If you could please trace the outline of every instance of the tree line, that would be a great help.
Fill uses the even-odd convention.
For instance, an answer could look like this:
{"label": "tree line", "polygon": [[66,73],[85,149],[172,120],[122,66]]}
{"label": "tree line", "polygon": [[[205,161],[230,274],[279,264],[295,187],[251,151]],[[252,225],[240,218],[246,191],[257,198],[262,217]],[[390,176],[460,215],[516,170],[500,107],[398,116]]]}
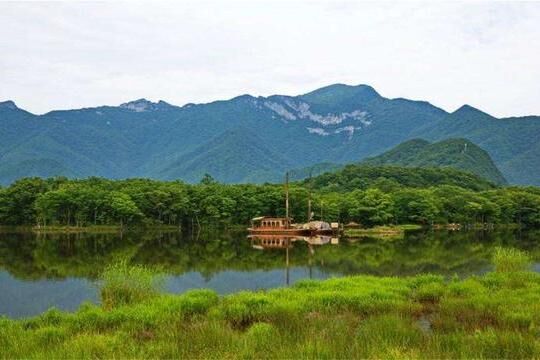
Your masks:
{"label": "tree line", "polygon": [[[284,216],[284,185],[274,184],[220,184],[207,175],[199,184],[187,184],[177,180],[169,182],[145,179],[111,180],[93,177],[81,180],[70,180],[66,178],[24,178],[0,190],[0,225],[73,226],[108,225],[173,225],[182,227],[212,225],[228,226],[238,224],[247,225],[252,217],[263,215]],[[431,186],[405,186],[392,179],[380,178],[371,181],[359,181],[354,189],[347,185],[346,191],[340,191],[335,185],[318,188],[308,181],[290,184],[290,215],[298,222],[306,221],[308,216],[307,198],[311,197],[313,218],[344,223],[356,222],[365,226],[411,223],[426,225],[437,223],[514,223],[529,227],[540,227],[540,189],[535,187],[495,187],[484,190],[473,190],[454,185],[442,184]]]}

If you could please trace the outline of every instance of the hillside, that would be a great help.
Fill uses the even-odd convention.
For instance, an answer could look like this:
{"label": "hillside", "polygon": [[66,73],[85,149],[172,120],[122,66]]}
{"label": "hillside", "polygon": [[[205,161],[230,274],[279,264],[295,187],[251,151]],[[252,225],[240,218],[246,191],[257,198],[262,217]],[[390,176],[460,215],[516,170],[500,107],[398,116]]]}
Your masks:
{"label": "hillside", "polygon": [[377,166],[362,164],[348,165],[342,169],[335,172],[327,173],[314,177],[310,180],[306,179],[301,183],[309,185],[313,189],[320,189],[330,191],[346,192],[358,189],[365,189],[370,186],[377,185],[387,187],[397,187],[401,186],[419,188],[424,188],[433,186],[446,185],[459,186],[463,188],[478,191],[492,189],[497,187],[495,184],[476,175],[451,168],[417,168],[394,166]]}
{"label": "hillside", "polygon": [[540,116],[535,116],[504,118],[499,119],[468,105],[464,105],[459,109],[430,124],[419,128],[414,131],[414,136],[433,141],[437,141],[450,138],[466,138],[487,151],[508,182],[512,184],[525,184],[540,185],[540,169],[538,165],[540,160],[540,147],[537,142],[540,137]]}
{"label": "hillside", "polygon": [[262,182],[268,180],[279,181],[285,171],[290,164],[278,153],[265,147],[262,142],[255,133],[245,128],[238,128],[227,131],[190,152],[184,155],[158,173],[159,178],[167,180],[181,178],[191,182],[198,182],[206,173],[213,174],[219,174],[220,181],[228,183],[253,182]]}
{"label": "hillside", "polygon": [[[10,101],[0,102],[0,184],[7,184],[19,177],[44,173],[32,166],[43,159],[52,164],[59,174],[84,177],[99,176],[110,178],[145,177],[160,179],[176,178],[196,182],[201,174],[208,173],[218,180],[226,182],[276,181],[286,169],[304,169],[320,163],[350,163],[379,154],[405,141],[416,138],[438,141],[450,138],[466,138],[486,150],[509,182],[515,184],[540,184],[540,148],[536,143],[540,130],[540,117],[498,119],[466,105],[454,113],[449,113],[426,102],[385,98],[370,86],[335,84],[298,96],[275,95],[266,97],[243,95],[231,99],[203,104],[190,104],[180,107],[161,101],[156,102],[140,99],[119,105],[50,112],[40,116],[28,113]],[[244,128],[236,137],[230,134]],[[55,175],[54,171],[43,175]]]}
{"label": "hillside", "polygon": [[318,176],[327,172],[334,172],[343,169],[344,165],[326,162],[327,163],[320,163],[305,167],[301,168],[293,169],[288,170],[290,180],[300,180],[307,179],[311,176],[312,177]]}
{"label": "hillside", "polygon": [[488,153],[473,143],[465,139],[450,139],[434,143],[430,143],[421,139],[414,139],[403,143],[388,151],[380,155],[366,159],[361,163],[369,165],[397,165],[409,167],[449,167],[470,172],[497,184],[505,184],[506,180],[494,163]]}

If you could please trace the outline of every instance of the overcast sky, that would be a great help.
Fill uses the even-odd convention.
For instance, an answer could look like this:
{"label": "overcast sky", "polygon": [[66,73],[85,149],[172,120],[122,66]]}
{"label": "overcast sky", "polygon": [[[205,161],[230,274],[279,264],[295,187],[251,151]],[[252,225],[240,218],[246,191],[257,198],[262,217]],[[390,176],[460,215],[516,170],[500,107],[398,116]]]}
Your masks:
{"label": "overcast sky", "polygon": [[540,3],[471,2],[457,3],[392,3],[249,1],[189,2],[161,3],[0,3],[0,100],[12,99],[21,107],[35,113],[42,113],[52,110],[116,104],[143,97],[155,101],[161,99],[177,105],[230,98],[241,94],[264,95],[279,94],[296,95],[333,83],[370,84],[383,96],[426,100],[450,112],[467,103],[497,116],[540,114]]}

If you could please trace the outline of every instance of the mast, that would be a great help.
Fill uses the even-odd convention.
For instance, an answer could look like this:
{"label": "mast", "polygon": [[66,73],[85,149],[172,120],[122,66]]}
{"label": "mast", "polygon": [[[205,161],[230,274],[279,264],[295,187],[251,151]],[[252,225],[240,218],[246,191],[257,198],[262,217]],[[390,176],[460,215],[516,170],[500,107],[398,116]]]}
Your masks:
{"label": "mast", "polygon": [[289,180],[289,176],[288,172],[286,172],[285,187],[285,193],[286,197],[285,201],[286,213],[286,218],[289,219],[289,189],[288,184]]}
{"label": "mast", "polygon": [[308,193],[308,207],[307,218],[307,222],[310,222],[311,218],[311,185],[312,171],[311,169],[309,174]]}

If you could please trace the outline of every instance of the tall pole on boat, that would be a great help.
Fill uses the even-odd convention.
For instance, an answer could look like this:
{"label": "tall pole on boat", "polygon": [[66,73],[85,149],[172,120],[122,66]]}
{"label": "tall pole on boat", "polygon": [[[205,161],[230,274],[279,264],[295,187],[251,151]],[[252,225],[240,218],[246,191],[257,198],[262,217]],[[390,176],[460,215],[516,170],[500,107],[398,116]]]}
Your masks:
{"label": "tall pole on boat", "polygon": [[307,218],[307,222],[310,222],[311,218],[311,186],[312,170],[310,170],[308,188],[308,207]]}
{"label": "tall pole on boat", "polygon": [[288,220],[289,216],[289,189],[288,185],[289,179],[289,174],[290,173],[286,172],[285,187],[285,193],[286,197],[285,201],[286,213],[286,217]]}

